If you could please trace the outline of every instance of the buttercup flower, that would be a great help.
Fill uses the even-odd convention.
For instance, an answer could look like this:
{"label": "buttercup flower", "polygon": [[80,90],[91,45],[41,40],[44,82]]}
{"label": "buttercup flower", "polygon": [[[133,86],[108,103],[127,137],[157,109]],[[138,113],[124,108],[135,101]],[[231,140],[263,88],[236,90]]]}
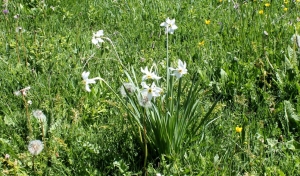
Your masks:
{"label": "buttercup flower", "polygon": [[85,70],[82,74],[82,77],[84,81],[85,85],[85,87],[86,91],[90,92],[92,90],[89,88],[89,84],[96,83],[96,80],[101,80],[101,78],[99,77],[97,77],[90,79],[88,77],[90,73],[91,72],[85,72]]}
{"label": "buttercup flower", "polygon": [[269,3],[266,3],[265,6],[268,7],[272,4]]}
{"label": "buttercup flower", "polygon": [[45,122],[46,121],[46,117],[42,111],[40,110],[34,110],[32,113],[35,118],[36,118],[41,122]]}
{"label": "buttercup flower", "polygon": [[103,30],[100,30],[98,31],[97,32],[93,34],[92,41],[92,43],[98,46],[99,46],[99,43],[103,43],[104,41],[104,40],[100,38],[105,34],[103,34]]}
{"label": "buttercup flower", "polygon": [[198,43],[199,48],[200,47],[204,45],[205,43],[205,41],[202,41]]}
{"label": "buttercup flower", "polygon": [[243,132],[242,131],[242,127],[238,127],[237,125],[236,130],[236,132],[239,133]]}
{"label": "buttercup flower", "polygon": [[205,24],[209,25],[211,22],[210,20],[205,20]]}
{"label": "buttercup flower", "polygon": [[42,151],[44,146],[42,142],[39,140],[33,140],[29,142],[28,148],[29,152],[33,155],[38,155]]}
{"label": "buttercup flower", "polygon": [[141,92],[143,96],[147,97],[148,98],[148,102],[149,100],[150,102],[153,97],[157,97],[161,95],[160,94],[162,91],[162,89],[158,87],[157,88],[154,82],[153,82],[151,86],[149,86],[144,82],[141,83],[141,84],[143,88],[142,92]]}
{"label": "buttercup flower", "polygon": [[147,66],[146,65],[145,69],[142,69],[141,67],[141,72],[144,73],[143,78],[142,76],[142,81],[149,79],[159,80],[161,77],[157,76],[154,72],[151,72],[149,71]]}
{"label": "buttercup flower", "polygon": [[160,26],[162,26],[166,28],[166,31],[164,32],[172,34],[174,33],[174,29],[175,30],[178,28],[175,24],[175,19],[171,20],[168,18],[167,18],[165,22],[161,23]]}
{"label": "buttercup flower", "polygon": [[265,12],[263,10],[258,10],[260,11],[257,13],[262,14]]}
{"label": "buttercup flower", "polygon": [[177,77],[177,78],[181,78],[184,74],[187,74],[186,63],[187,62],[182,62],[179,58],[178,63],[178,68],[175,69],[171,67],[169,68],[172,72],[173,71],[175,72],[172,74],[170,75],[173,75]]}

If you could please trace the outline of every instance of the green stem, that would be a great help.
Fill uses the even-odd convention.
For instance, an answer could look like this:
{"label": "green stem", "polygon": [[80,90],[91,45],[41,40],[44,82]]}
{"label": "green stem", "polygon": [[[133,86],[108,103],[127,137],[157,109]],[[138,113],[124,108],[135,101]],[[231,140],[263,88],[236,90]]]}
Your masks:
{"label": "green stem", "polygon": [[176,123],[179,117],[179,114],[180,102],[181,88],[182,80],[183,79],[179,78],[179,83],[177,95],[177,108],[176,112],[177,110],[176,119],[177,117]]}
{"label": "green stem", "polygon": [[24,95],[23,94],[23,99],[26,111],[27,123],[27,127],[29,131],[28,138],[28,140],[31,139],[32,135],[32,132],[31,121],[28,109],[28,103],[27,103]]}
{"label": "green stem", "polygon": [[148,154],[147,145],[146,130],[146,122],[145,124],[146,118],[146,114],[145,110],[146,111],[144,108],[144,112],[145,112],[144,115],[143,123],[144,133],[143,132],[144,138],[144,144],[145,150],[144,165],[143,172],[143,176],[146,176],[147,174],[147,166],[146,168],[147,164],[147,158]]}

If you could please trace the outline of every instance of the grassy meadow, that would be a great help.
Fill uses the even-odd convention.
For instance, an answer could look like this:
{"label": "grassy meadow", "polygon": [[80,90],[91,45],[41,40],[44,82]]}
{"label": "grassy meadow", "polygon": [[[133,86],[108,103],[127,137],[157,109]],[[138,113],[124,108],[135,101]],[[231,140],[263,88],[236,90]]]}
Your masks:
{"label": "grassy meadow", "polygon": [[[300,54],[300,0],[148,0],[2,0],[0,20],[0,175],[58,175],[158,175],[239,175],[248,176],[252,175],[283,176],[300,175]],[[167,18],[175,19],[175,23],[169,24]],[[167,29],[174,29],[173,33]]]}

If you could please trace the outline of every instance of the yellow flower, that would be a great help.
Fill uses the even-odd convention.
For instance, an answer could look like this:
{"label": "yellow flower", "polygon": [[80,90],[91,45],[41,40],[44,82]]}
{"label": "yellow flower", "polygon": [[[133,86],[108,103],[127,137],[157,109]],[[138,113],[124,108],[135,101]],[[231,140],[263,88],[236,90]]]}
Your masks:
{"label": "yellow flower", "polygon": [[265,6],[268,7],[272,4],[269,3],[266,3]]}
{"label": "yellow flower", "polygon": [[290,2],[288,0],[284,0],[284,3],[287,4]]}
{"label": "yellow flower", "polygon": [[222,0],[219,0],[219,2],[222,2]]}
{"label": "yellow flower", "polygon": [[257,13],[262,14],[265,12],[263,10],[258,10],[260,11]]}
{"label": "yellow flower", "polygon": [[286,11],[289,9],[285,7],[283,10]]}
{"label": "yellow flower", "polygon": [[204,46],[205,42],[204,40],[198,43],[198,45],[199,47]]}
{"label": "yellow flower", "polygon": [[239,133],[243,132],[242,131],[242,127],[238,127],[237,125],[236,130],[236,132]]}
{"label": "yellow flower", "polygon": [[209,25],[211,22],[210,20],[205,20],[205,24]]}

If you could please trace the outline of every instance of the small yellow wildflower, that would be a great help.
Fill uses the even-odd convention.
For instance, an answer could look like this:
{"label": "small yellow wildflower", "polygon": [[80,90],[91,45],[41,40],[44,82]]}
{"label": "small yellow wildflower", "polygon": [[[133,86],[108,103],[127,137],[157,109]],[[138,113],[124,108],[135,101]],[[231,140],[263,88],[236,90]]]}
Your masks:
{"label": "small yellow wildflower", "polygon": [[222,0],[219,0],[219,2],[222,2]]}
{"label": "small yellow wildflower", "polygon": [[263,10],[258,10],[260,11],[257,13],[262,14],[265,12]]}
{"label": "small yellow wildflower", "polygon": [[236,130],[236,132],[239,133],[243,132],[242,131],[242,127],[238,127],[237,125]]}
{"label": "small yellow wildflower", "polygon": [[287,11],[288,11],[288,7],[287,9],[286,7],[282,10]]}
{"label": "small yellow wildflower", "polygon": [[284,0],[284,4],[288,4],[290,2],[288,0]]}
{"label": "small yellow wildflower", "polygon": [[209,25],[211,22],[210,20],[205,20],[205,24]]}
{"label": "small yellow wildflower", "polygon": [[265,6],[268,7],[272,4],[269,3],[266,3]]}
{"label": "small yellow wildflower", "polygon": [[204,45],[205,43],[204,39],[203,41],[199,42],[198,45],[200,47]]}

